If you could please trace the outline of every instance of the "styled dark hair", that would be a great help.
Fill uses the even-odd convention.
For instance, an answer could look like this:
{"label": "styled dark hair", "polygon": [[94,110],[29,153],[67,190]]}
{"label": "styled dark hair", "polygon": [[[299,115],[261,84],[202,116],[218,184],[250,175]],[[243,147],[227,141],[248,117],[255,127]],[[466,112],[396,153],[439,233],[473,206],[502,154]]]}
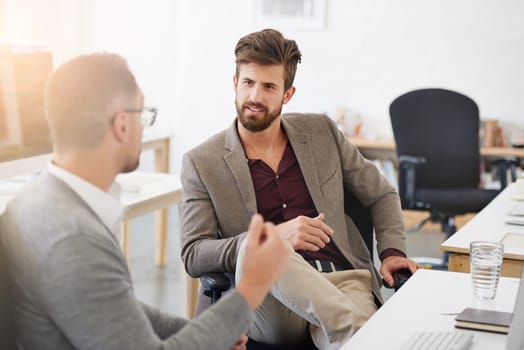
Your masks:
{"label": "styled dark hair", "polygon": [[238,42],[235,48],[236,64],[236,76],[238,77],[240,65],[244,64],[253,63],[264,65],[277,65],[282,64],[285,68],[285,74],[284,78],[285,90],[289,89],[293,84],[296,71],[297,65],[301,60],[302,55],[295,41],[285,38],[279,31],[272,29],[266,29],[249,34],[241,38]]}

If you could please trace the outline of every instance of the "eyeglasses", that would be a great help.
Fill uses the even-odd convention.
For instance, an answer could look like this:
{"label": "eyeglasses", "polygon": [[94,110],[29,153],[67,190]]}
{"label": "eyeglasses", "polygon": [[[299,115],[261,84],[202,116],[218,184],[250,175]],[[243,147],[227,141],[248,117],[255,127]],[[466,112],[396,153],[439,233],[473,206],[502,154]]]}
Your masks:
{"label": "eyeglasses", "polygon": [[153,125],[156,119],[157,113],[157,108],[151,107],[145,107],[142,109],[132,109],[124,110],[124,112],[129,113],[140,113],[140,120],[143,127],[145,128],[149,127]]}

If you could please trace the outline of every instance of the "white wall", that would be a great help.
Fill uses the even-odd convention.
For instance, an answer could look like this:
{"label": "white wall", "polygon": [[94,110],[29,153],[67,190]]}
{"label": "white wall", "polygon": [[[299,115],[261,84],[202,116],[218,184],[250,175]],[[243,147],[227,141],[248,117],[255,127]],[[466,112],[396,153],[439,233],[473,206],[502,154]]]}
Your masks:
{"label": "white wall", "polygon": [[[144,133],[170,133],[170,123],[175,114],[174,103],[176,53],[175,2],[170,0],[133,1],[117,0],[0,0],[3,4],[5,22],[0,28],[0,43],[28,44],[43,46],[52,52],[55,66],[77,55],[90,52],[107,51],[118,53],[126,58],[146,97],[145,104],[157,107],[161,113],[154,127]],[[149,170],[153,168],[152,155],[147,152],[142,159],[142,169]]]}
{"label": "white wall", "polygon": [[[284,112],[325,112],[331,115],[340,105],[363,116],[364,134],[380,137],[392,137],[387,108],[395,97],[411,89],[434,86],[453,89],[471,96],[479,105],[482,118],[498,118],[507,131],[516,126],[524,130],[524,67],[524,0],[450,0],[430,1],[408,0],[327,0],[326,27],[320,30],[288,28],[277,28],[297,41],[303,54],[303,62],[299,66],[295,83],[297,91],[292,101],[284,108]],[[241,36],[265,26],[255,24],[251,0],[4,0],[9,27],[19,25],[9,33],[28,38],[30,32],[54,51],[57,63],[77,53],[102,50],[114,51],[126,56],[150,103],[158,107],[160,111],[157,130],[170,130],[175,132],[172,153],[172,169],[178,171],[182,153],[230,124],[235,115],[232,81],[234,70],[234,46]],[[24,19],[12,19],[9,9]]]}
{"label": "white wall", "polygon": [[85,40],[85,23],[84,18],[89,0],[0,0],[0,9],[3,13],[0,19],[0,44],[31,45],[40,46],[52,51],[54,64],[58,64],[73,56],[86,51]]}
{"label": "white wall", "polygon": [[[303,54],[303,63],[299,66],[295,83],[298,92],[283,111],[326,112],[331,113],[341,105],[363,116],[365,134],[381,137],[392,137],[388,113],[389,104],[395,97],[409,90],[422,87],[443,87],[460,91],[472,97],[479,105],[482,118],[498,118],[507,129],[511,126],[524,127],[524,2],[519,0],[453,0],[431,1],[405,0],[328,0],[325,30],[312,30],[281,28],[284,33],[297,41]],[[184,1],[177,14],[182,46],[177,54],[182,65],[177,79],[176,114],[175,125],[177,130],[184,130],[175,141],[180,151],[196,144],[230,123],[235,114],[231,78],[234,71],[233,47],[241,36],[257,29],[249,0],[224,1],[201,0],[197,1]],[[175,164],[179,162],[179,152],[175,151]]]}

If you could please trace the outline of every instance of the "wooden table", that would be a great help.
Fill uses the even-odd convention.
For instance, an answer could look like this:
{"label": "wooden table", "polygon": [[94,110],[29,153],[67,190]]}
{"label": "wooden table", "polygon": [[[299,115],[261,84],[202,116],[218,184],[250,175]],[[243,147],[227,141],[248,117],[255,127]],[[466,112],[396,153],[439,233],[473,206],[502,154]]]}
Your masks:
{"label": "wooden table", "polygon": [[[367,151],[375,151],[388,153],[393,154],[396,150],[396,145],[394,140],[390,139],[379,139],[375,140],[371,139],[363,138],[348,137],[351,143],[363,151],[364,154]],[[505,157],[511,157],[524,158],[524,148],[502,147],[480,147],[480,153],[482,156]]]}
{"label": "wooden table", "polygon": [[[142,142],[142,151],[153,150],[154,154],[154,171],[160,173],[169,173],[169,167],[170,135],[152,135],[150,136],[145,136]],[[156,242],[155,259],[157,266],[165,266],[167,263],[167,237],[168,211],[167,207],[160,207],[155,213],[155,238]],[[129,240],[130,228],[129,223],[127,220],[123,222],[122,229],[122,248],[125,256],[127,257],[129,253]],[[181,201],[181,194],[179,201]]]}

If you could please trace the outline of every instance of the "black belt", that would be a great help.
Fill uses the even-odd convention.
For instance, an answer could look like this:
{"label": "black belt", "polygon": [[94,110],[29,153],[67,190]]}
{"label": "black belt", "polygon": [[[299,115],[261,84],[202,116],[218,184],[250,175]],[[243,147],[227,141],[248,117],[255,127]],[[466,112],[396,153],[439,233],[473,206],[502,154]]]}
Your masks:
{"label": "black belt", "polygon": [[350,269],[351,268],[335,264],[333,262],[322,260],[308,260],[307,262],[315,269],[319,271],[320,272],[330,272],[341,271]]}

